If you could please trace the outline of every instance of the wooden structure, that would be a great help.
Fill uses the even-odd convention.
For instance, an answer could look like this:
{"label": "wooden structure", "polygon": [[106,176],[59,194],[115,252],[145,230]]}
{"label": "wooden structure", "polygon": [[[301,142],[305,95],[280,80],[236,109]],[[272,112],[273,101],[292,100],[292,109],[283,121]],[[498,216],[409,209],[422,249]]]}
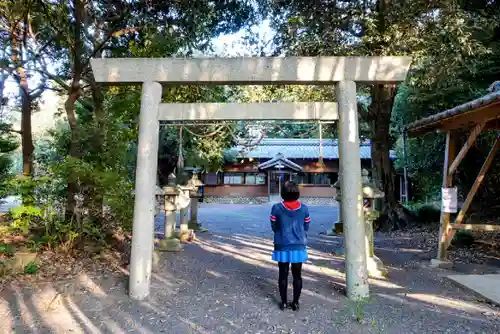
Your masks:
{"label": "wooden structure", "polygon": [[[446,133],[446,141],[443,172],[442,188],[453,188],[453,177],[461,162],[480,134],[485,131],[500,131],[500,82],[495,82],[490,87],[487,95],[445,111],[419,120],[408,125],[405,130],[409,136],[417,136],[434,131]],[[441,210],[440,227],[440,235],[438,253],[438,260],[443,262],[446,258],[446,252],[457,230],[491,231],[500,230],[500,226],[480,224],[462,224],[472,201],[488,170],[491,166],[495,155],[500,148],[500,133],[499,133],[468,194],[453,223],[451,221],[451,214]],[[457,139],[458,131],[470,131],[469,137],[457,153]]]}

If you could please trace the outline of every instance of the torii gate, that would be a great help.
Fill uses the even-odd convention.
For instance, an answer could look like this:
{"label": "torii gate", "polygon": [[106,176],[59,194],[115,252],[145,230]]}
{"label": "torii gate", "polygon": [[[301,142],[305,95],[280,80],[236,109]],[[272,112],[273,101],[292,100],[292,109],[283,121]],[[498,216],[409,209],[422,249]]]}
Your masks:
{"label": "torii gate", "polygon": [[[346,280],[348,299],[359,300],[369,296],[368,279],[366,265],[365,238],[361,182],[361,173],[356,92],[356,83],[395,83],[405,80],[411,61],[409,57],[256,57],[235,58],[190,58],[186,59],[164,58],[114,58],[92,59],[91,64],[96,82],[114,84],[142,84],[142,89],[136,174],[132,246],[130,268],[129,295],[134,299],[144,299],[149,295],[152,263],[154,218],[154,197],[156,181],[160,121],[241,120],[339,120],[339,145],[342,198],[342,219],[344,223]],[[168,104],[161,103],[162,95],[162,84],[214,84],[218,85],[235,84],[247,85],[288,84],[335,84],[337,102],[263,103],[190,103]]]}

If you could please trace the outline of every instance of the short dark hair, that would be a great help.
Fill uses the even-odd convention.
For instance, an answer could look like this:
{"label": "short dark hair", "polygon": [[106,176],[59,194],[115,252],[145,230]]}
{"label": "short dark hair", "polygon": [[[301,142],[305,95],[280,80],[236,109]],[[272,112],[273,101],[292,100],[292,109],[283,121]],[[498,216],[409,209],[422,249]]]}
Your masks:
{"label": "short dark hair", "polygon": [[298,186],[295,182],[291,181],[286,181],[283,186],[281,190],[281,196],[283,200],[287,202],[290,201],[294,201],[299,199],[300,195],[299,187]]}

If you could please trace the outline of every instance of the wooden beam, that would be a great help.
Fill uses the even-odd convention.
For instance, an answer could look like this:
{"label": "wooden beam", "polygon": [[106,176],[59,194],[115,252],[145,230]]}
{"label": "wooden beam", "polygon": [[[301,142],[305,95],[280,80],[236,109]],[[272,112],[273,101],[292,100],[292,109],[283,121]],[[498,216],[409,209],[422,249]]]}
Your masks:
{"label": "wooden beam", "polygon": [[[457,135],[455,132],[449,131],[446,135],[446,142],[444,159],[443,168],[443,174],[442,187],[447,188],[451,187],[453,183],[453,174],[449,174],[449,168],[455,156],[456,150],[455,150]],[[440,224],[439,238],[438,253],[438,260],[444,261],[446,257],[447,243],[446,237],[447,237],[451,222],[450,213],[444,212],[441,207]]]}
{"label": "wooden beam", "polygon": [[446,132],[451,130],[471,128],[480,123],[484,123],[489,121],[494,120],[500,117],[500,101],[495,103],[484,106],[477,109],[455,115],[455,116],[441,120],[436,126],[437,130],[442,132]]}
{"label": "wooden beam", "polygon": [[481,123],[481,124],[476,125],[472,131],[471,132],[466,142],[460,151],[457,155],[450,167],[448,171],[449,175],[450,175],[454,173],[465,156],[474,143],[476,139],[482,131],[485,125],[485,123]]}
{"label": "wooden beam", "polygon": [[485,131],[490,130],[500,130],[500,118],[496,118],[498,119],[491,120],[487,122],[484,129]]}
{"label": "wooden beam", "polygon": [[[455,225],[460,225],[463,221],[473,199],[487,172],[491,166],[494,157],[496,153],[500,148],[500,133],[496,139],[490,151],[469,192],[460,211],[455,220]],[[455,231],[450,231],[447,240],[446,248],[448,248],[451,241],[455,234]]]}
{"label": "wooden beam", "polygon": [[159,108],[158,117],[159,121],[191,121],[210,120],[214,121],[231,120],[333,120],[338,120],[337,102],[283,102],[281,103],[182,103],[160,104]]}
{"label": "wooden beam", "polygon": [[446,117],[444,116],[433,121],[417,126],[413,128],[409,128],[407,132],[409,136],[413,137],[422,135],[431,132],[442,132],[444,133],[452,130],[461,129],[467,129],[472,128],[478,124],[483,123],[492,123],[496,120],[500,120],[500,100],[486,105],[481,106],[471,110],[459,112],[455,114]]}
{"label": "wooden beam", "polygon": [[500,231],[500,225],[482,224],[452,224],[452,230],[462,230],[477,231],[481,232],[488,231]]}

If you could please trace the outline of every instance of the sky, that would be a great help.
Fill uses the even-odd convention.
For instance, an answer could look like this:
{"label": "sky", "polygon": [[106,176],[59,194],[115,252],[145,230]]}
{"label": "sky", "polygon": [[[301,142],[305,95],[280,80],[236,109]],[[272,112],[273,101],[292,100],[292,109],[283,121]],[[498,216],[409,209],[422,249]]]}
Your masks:
{"label": "sky", "polygon": [[[32,118],[34,134],[45,131],[49,127],[55,125],[55,119],[54,114],[57,112],[60,105],[60,99],[54,91],[46,90],[42,96],[39,111],[33,114]],[[227,34],[221,35],[213,40],[214,44],[215,54],[227,57],[244,56],[250,56],[249,51],[241,42],[246,33],[243,29],[238,32],[233,34]],[[267,20],[258,25],[256,25],[251,29],[254,34],[259,34],[262,39],[266,40],[272,38],[272,31],[269,25],[271,23]],[[13,99],[18,93],[18,88],[16,83],[12,79],[6,80],[4,93]],[[19,129],[20,114],[16,112],[12,112],[7,114],[13,121],[15,129]],[[35,81],[32,85],[36,85]]]}
{"label": "sky", "polygon": [[[242,39],[245,35],[245,31],[241,29],[238,33],[222,35],[215,39],[214,38],[214,42],[217,54],[224,54],[224,56],[250,56],[247,49],[238,43],[242,41]],[[273,33],[270,24],[269,20],[264,20],[260,25],[256,25],[251,28],[252,32],[259,35],[263,40],[267,40],[271,38]]]}

